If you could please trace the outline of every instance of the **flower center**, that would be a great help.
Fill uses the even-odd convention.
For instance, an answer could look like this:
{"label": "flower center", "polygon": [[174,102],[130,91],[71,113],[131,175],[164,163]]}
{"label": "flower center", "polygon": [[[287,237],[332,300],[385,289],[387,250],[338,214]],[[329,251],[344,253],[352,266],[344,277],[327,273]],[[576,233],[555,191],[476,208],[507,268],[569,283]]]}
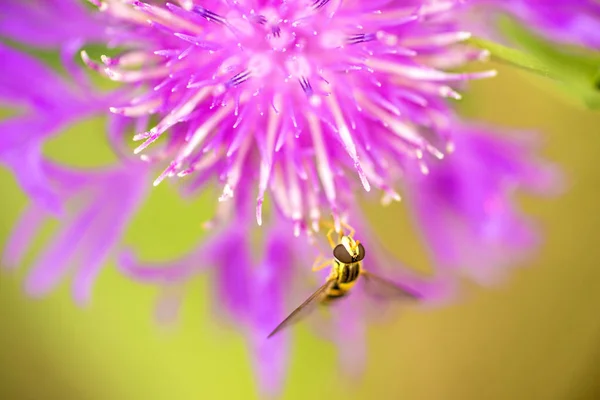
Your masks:
{"label": "flower center", "polygon": [[223,92],[229,89],[243,85],[245,90],[252,93],[270,88],[284,91],[288,83],[293,83],[289,88],[299,94],[304,93],[312,103],[318,104],[318,95],[327,92],[324,82],[329,82],[331,77],[325,77],[336,65],[341,66],[344,56],[339,53],[348,45],[374,40],[376,36],[365,34],[348,35],[340,24],[325,11],[328,1],[306,2],[300,1],[296,3],[284,3],[278,7],[270,7],[246,10],[234,9],[227,11],[222,10],[222,15],[207,9],[202,8],[194,10],[208,20],[222,25],[223,29],[211,33],[209,40],[237,48],[221,65],[219,75],[230,79],[218,86],[217,92]]}

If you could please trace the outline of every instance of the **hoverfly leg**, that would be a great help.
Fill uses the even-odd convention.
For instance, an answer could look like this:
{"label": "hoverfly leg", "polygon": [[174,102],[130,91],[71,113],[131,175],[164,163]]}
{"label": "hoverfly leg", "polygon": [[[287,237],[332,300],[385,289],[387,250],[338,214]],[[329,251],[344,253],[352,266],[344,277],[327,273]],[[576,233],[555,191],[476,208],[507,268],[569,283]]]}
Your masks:
{"label": "hoverfly leg", "polygon": [[331,265],[332,262],[331,259],[326,259],[324,256],[320,255],[319,256],[315,261],[312,267],[312,271],[315,272],[315,271],[319,271]]}
{"label": "hoverfly leg", "polygon": [[326,236],[327,236],[328,241],[332,249],[338,244],[333,240],[332,235],[335,231],[335,228],[331,228],[328,232]]}
{"label": "hoverfly leg", "polygon": [[354,237],[355,233],[355,228],[354,228],[345,222],[343,221],[341,221],[341,225],[345,228],[349,230],[350,230],[350,233],[346,236]]}

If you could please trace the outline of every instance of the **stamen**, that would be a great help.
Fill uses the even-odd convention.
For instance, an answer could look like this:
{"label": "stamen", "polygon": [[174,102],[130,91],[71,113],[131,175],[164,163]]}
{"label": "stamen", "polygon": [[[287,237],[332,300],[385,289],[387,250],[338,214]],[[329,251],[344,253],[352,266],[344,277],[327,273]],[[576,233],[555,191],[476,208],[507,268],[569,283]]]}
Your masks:
{"label": "stamen", "polygon": [[[364,59],[364,64],[380,72],[385,72],[396,75],[404,76],[411,79],[435,81],[456,81],[488,78],[498,75],[495,70],[471,73],[449,73],[421,66],[412,66],[397,62],[393,62],[375,58]],[[358,62],[361,60],[355,60]]]}
{"label": "stamen", "polygon": [[347,38],[347,42],[350,44],[357,44],[372,41],[376,39],[376,35],[374,34],[369,33],[367,34],[359,34],[351,35]]}
{"label": "stamen", "polygon": [[231,114],[232,107],[234,106],[230,103],[215,112],[196,130],[187,144],[180,152],[177,158],[180,161],[188,157],[192,152],[223,119]]}
{"label": "stamen", "polygon": [[313,91],[312,84],[311,86],[310,81],[305,77],[303,76],[299,78],[299,82],[303,90],[307,95],[307,96],[311,96],[314,92]]}
{"label": "stamen", "polygon": [[222,195],[218,198],[219,202],[223,202],[233,198],[236,188],[242,175],[241,171],[252,141],[252,135],[247,135],[241,147],[237,154],[234,162],[230,169],[227,173],[226,183],[224,187]]}
{"label": "stamen", "polygon": [[409,125],[404,123],[397,117],[389,114],[366,98],[361,92],[357,92],[355,95],[356,100],[368,111],[374,116],[385,124],[389,128],[391,132],[396,134],[397,136],[419,148],[425,145],[425,140],[418,134],[417,130]]}
{"label": "stamen", "polygon": [[141,1],[133,1],[132,5],[137,9],[152,16],[153,17],[153,21],[171,28],[176,31],[186,31],[198,34],[200,34],[204,31],[202,27],[176,15],[176,14],[160,7],[148,4]]}
{"label": "stamen", "polygon": [[222,24],[226,24],[226,19],[223,17],[201,6],[195,6],[192,11],[198,14],[204,18],[208,21]]}
{"label": "stamen", "polygon": [[347,153],[349,154],[359,175],[362,185],[366,191],[370,191],[370,186],[359,161],[355,144],[352,138],[352,136],[344,119],[343,113],[336,99],[336,97],[333,93],[325,99],[328,104],[332,113],[338,129],[338,133]]}
{"label": "stamen", "polygon": [[315,0],[313,3],[313,8],[316,10],[321,8],[325,6],[329,1],[330,0]]}
{"label": "stamen", "polygon": [[[264,199],[264,194],[267,189],[272,168],[277,134],[281,119],[281,114],[277,112],[272,107],[269,112],[269,116],[266,133],[266,142],[260,166],[259,185],[257,200],[256,216],[258,225],[262,225],[262,206]],[[282,100],[280,93],[272,101],[279,108]]]}
{"label": "stamen", "polygon": [[329,159],[325,145],[321,124],[315,115],[309,112],[306,116],[313,142],[317,164],[317,170],[327,198],[333,209],[336,203],[336,196],[334,179],[332,171],[329,163]]}
{"label": "stamen", "polygon": [[251,71],[247,70],[244,71],[237,74],[227,82],[226,86],[229,88],[230,87],[234,87],[239,85],[247,80],[248,80],[251,75]]}

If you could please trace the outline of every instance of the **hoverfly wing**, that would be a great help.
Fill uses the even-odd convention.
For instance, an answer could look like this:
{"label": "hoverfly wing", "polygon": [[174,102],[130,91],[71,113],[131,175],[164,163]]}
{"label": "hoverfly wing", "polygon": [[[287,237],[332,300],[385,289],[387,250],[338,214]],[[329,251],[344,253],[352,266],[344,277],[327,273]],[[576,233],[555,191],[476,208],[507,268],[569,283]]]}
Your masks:
{"label": "hoverfly wing", "polygon": [[326,294],[326,292],[333,284],[336,280],[330,279],[318,289],[298,307],[286,318],[269,334],[267,338],[270,338],[277,333],[286,327],[294,323],[299,321],[310,314],[315,309]]}
{"label": "hoverfly wing", "polygon": [[415,300],[419,299],[419,296],[411,291],[400,286],[395,283],[365,270],[361,270],[366,292],[372,297],[381,299],[400,300]]}

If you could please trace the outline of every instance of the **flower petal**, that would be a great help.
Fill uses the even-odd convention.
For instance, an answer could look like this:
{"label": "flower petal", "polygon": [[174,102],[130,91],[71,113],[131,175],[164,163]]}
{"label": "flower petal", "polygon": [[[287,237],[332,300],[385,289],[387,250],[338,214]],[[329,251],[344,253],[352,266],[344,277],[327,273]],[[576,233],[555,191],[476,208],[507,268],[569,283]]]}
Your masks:
{"label": "flower petal", "polygon": [[541,163],[534,157],[532,148],[522,141],[496,136],[479,128],[465,128],[456,135],[456,151],[442,161],[431,160],[429,174],[425,175],[413,169],[408,173],[407,193],[416,223],[422,231],[433,258],[440,267],[463,270],[471,276],[481,282],[489,282],[498,277],[502,267],[515,263],[539,243],[539,238],[530,222],[518,211],[513,203],[512,195],[516,189],[535,192],[554,192],[557,175],[551,166]]}

